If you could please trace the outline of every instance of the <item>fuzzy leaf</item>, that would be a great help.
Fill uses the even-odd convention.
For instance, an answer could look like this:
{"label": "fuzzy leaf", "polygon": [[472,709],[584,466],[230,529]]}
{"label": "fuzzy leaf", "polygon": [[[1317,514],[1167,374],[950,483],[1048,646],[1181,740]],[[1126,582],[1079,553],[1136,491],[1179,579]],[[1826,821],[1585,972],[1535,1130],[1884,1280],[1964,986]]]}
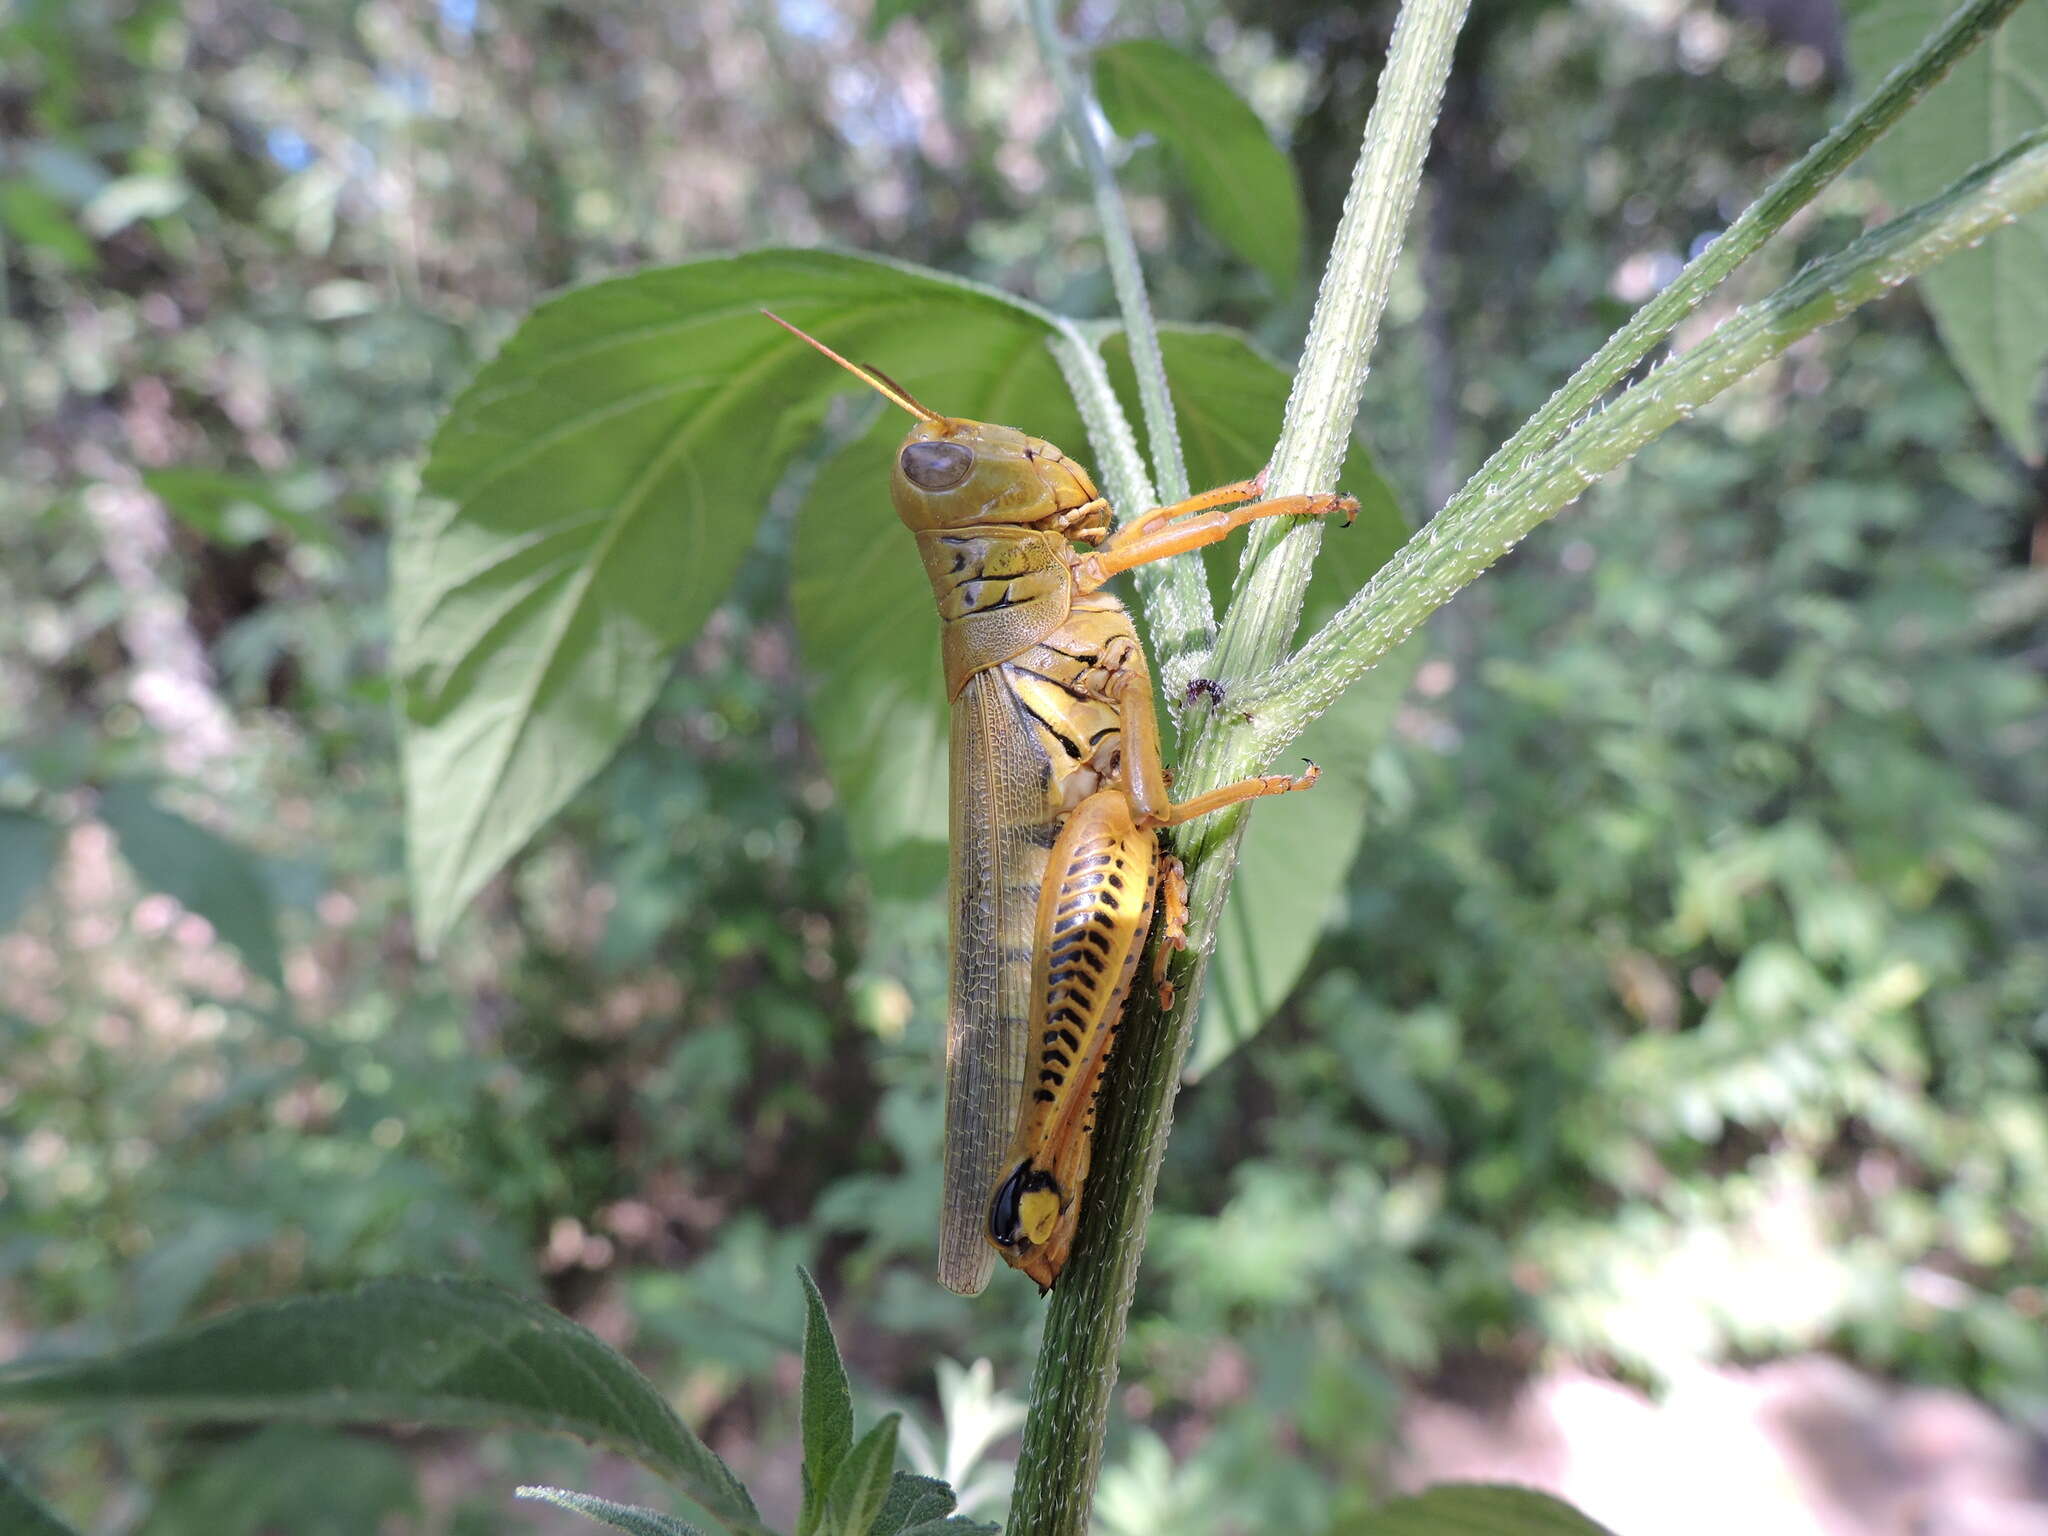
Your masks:
{"label": "fuzzy leaf", "polygon": [[546,1503],[583,1515],[596,1522],[638,1536],[702,1536],[698,1529],[674,1517],[642,1507],[623,1504],[594,1495],[539,1485],[525,1485],[516,1490],[516,1497]]}
{"label": "fuzzy leaf", "polygon": [[853,1444],[853,1416],[850,1385],[821,1296],[809,1271],[799,1268],[806,1304],[800,1396],[801,1435],[803,1450],[803,1506],[798,1525],[799,1536],[809,1536],[825,1519],[829,1492],[834,1488],[837,1475]]}
{"label": "fuzzy leaf", "polygon": [[704,1508],[742,1530],[760,1526],[752,1502],[724,1464],[682,1424],[659,1389],[596,1336],[536,1302],[492,1286],[465,1280],[389,1279],[345,1291],[248,1307],[103,1357],[0,1372],[0,1411],[102,1415],[129,1410],[183,1422],[374,1422],[397,1419],[436,1425],[541,1429],[569,1433],[624,1453],[667,1477]]}

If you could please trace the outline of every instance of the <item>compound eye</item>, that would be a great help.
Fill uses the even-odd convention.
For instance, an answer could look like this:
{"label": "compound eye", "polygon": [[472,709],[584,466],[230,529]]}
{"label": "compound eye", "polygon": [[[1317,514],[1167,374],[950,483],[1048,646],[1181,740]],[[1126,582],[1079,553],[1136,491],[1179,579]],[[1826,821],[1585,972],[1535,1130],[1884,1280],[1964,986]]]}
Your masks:
{"label": "compound eye", "polygon": [[903,473],[912,484],[927,492],[939,492],[956,488],[968,479],[973,469],[973,452],[961,443],[938,440],[912,442],[901,451],[900,464]]}

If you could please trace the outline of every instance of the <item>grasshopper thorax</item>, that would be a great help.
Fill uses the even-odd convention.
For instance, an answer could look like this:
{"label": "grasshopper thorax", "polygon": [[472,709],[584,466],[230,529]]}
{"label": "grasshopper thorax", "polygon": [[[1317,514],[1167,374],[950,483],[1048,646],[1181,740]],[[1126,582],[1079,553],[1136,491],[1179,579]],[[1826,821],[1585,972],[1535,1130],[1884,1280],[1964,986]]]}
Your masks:
{"label": "grasshopper thorax", "polygon": [[904,524],[917,532],[994,525],[1042,527],[1085,542],[1097,543],[1109,528],[1109,509],[1087,473],[1051,444],[1009,427],[962,418],[921,420],[907,436],[897,454],[891,477],[891,498]]}

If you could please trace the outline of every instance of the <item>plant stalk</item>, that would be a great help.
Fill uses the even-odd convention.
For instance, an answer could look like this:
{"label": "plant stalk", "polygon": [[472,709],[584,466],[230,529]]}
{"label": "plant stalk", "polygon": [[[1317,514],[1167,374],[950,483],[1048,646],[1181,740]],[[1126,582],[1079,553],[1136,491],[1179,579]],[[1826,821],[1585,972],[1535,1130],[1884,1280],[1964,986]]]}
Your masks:
{"label": "plant stalk", "polygon": [[[1163,1011],[1147,985],[1133,988],[1098,1125],[1076,1249],[1054,1292],[1033,1381],[1009,1529],[1013,1536],[1082,1536],[1088,1525],[1128,1311],[1133,1297],[1156,1181],[1215,926],[1236,858],[1233,834],[1189,848],[1188,863],[1199,908],[1191,917],[1192,959],[1178,967],[1176,1005]],[[1320,291],[1306,355],[1289,406],[1269,485],[1275,492],[1333,487],[1349,436],[1362,378],[1467,0],[1405,0],[1335,250]],[[1240,654],[1263,666],[1276,658],[1298,618],[1301,591],[1290,564],[1248,584],[1232,612],[1246,606],[1270,611],[1243,627]],[[1185,794],[1224,780],[1201,776],[1244,754],[1198,748],[1217,728],[1215,715],[1203,716],[1181,780]],[[1298,566],[1305,584],[1307,554]]]}
{"label": "plant stalk", "polygon": [[1531,456],[1549,447],[1578,418],[1629,372],[1718,285],[1810,202],[1966,55],[2000,25],[2022,0],[1969,0],[1874,88],[1837,126],[1780,176],[1663,289],[1636,311],[1470,479],[1460,496],[1482,497],[1518,473]]}
{"label": "plant stalk", "polygon": [[[1029,11],[1040,55],[1060,97],[1065,125],[1089,180],[1134,371],[1152,459],[1151,483],[1157,493],[1119,503],[1118,510],[1125,519],[1154,505],[1170,504],[1186,498],[1189,488],[1175,414],[1155,322],[1126,208],[1096,130],[1093,102],[1074,69],[1055,14],[1055,0],[1030,0]],[[1207,649],[1213,640],[1214,618],[1208,590],[1197,563],[1166,562],[1135,572],[1157,649],[1162,656]],[[1068,344],[1094,350],[1075,334]]]}
{"label": "plant stalk", "polygon": [[1255,714],[1249,749],[1264,762],[1427,617],[1540,523],[1573,502],[1595,479],[1624,463],[1652,440],[1804,337],[1924,271],[1958,249],[1976,244],[2014,219],[2048,203],[2048,128],[2027,135],[2003,154],[1979,166],[1943,193],[1805,269],[1777,293],[1739,311],[1699,345],[1655,371],[1487,494],[1461,493],[1426,529],[1409,541],[1327,625],[1293,657],[1239,694],[1240,706]]}

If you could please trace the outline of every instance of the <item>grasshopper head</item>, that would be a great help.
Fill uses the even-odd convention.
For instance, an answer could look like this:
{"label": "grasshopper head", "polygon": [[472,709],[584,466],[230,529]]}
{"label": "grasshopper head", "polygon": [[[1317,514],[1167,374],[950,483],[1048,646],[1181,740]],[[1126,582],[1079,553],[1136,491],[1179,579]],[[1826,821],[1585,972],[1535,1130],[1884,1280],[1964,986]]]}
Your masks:
{"label": "grasshopper head", "polygon": [[897,455],[891,479],[891,497],[902,521],[914,532],[992,525],[1040,527],[1092,545],[1108,533],[1111,512],[1087,473],[1049,443],[1005,426],[943,416],[930,410],[879,371],[850,362],[798,328],[765,311],[767,316],[918,419]]}
{"label": "grasshopper head", "polygon": [[1087,473],[1050,444],[1009,427],[959,418],[922,419],[910,432],[898,452],[891,478],[891,498],[901,519],[913,532],[994,524],[1042,527],[1088,543],[1099,542],[1109,528],[1109,510]]}

